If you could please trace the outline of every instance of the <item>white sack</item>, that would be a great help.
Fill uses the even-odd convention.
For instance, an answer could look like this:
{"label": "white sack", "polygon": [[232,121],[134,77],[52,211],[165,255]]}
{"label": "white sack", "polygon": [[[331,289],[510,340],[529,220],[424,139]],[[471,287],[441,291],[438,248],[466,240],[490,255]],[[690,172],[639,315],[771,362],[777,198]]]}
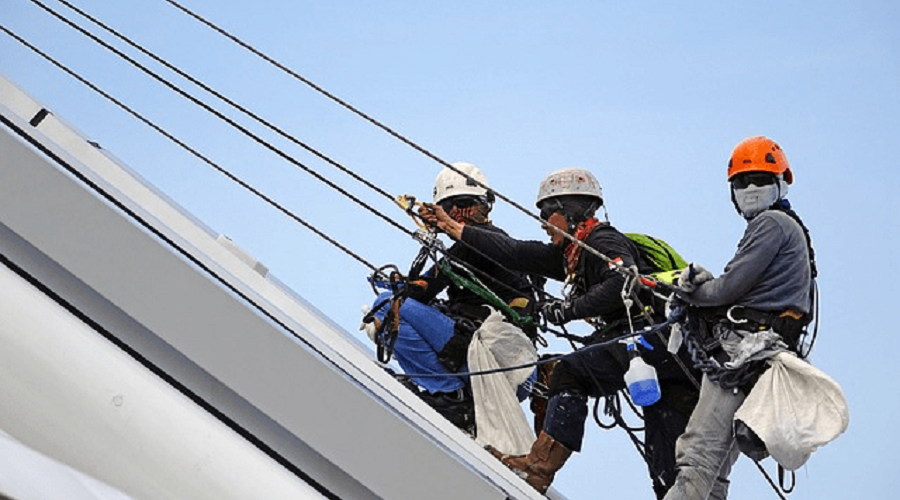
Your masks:
{"label": "white sack", "polygon": [[763,441],[769,454],[785,469],[793,471],[804,465],[813,451],[836,438],[846,430],[849,424],[849,410],[846,399],[839,385],[826,374],[792,353],[782,352],[772,358],[770,368],[763,373],[753,389],[735,415],[735,425],[745,424]]}
{"label": "white sack", "polygon": [[[471,382],[475,409],[477,442],[482,445],[489,445],[504,454],[517,455],[527,454],[536,438],[516,397],[517,387],[528,379],[535,367],[521,369],[493,374],[471,376]],[[481,371],[532,363],[539,359],[534,346],[521,329],[503,321],[503,316],[495,310],[475,333],[468,351],[468,366],[470,371]]]}

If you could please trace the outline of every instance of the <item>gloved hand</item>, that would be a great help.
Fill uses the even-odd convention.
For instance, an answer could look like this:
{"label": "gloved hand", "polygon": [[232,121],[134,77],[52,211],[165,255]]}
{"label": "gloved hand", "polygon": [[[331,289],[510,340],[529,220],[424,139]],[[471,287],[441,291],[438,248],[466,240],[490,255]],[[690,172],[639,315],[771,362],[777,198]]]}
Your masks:
{"label": "gloved hand", "polygon": [[378,318],[373,316],[370,321],[366,321],[366,317],[371,310],[371,306],[365,305],[361,308],[364,317],[358,329],[366,331],[367,335],[374,344],[376,334],[381,322]]}
{"label": "gloved hand", "polygon": [[541,312],[544,318],[550,323],[557,326],[565,324],[572,319],[570,308],[566,306],[565,301],[558,299],[554,299],[540,304]]}
{"label": "gloved hand", "polygon": [[467,356],[470,339],[462,335],[454,335],[452,336],[438,353],[438,361],[450,372],[454,373],[459,371],[467,362]]}
{"label": "gloved hand", "polygon": [[688,267],[683,270],[679,276],[677,284],[678,288],[683,292],[688,294],[692,293],[702,284],[713,279],[713,274],[698,264],[691,263]]}

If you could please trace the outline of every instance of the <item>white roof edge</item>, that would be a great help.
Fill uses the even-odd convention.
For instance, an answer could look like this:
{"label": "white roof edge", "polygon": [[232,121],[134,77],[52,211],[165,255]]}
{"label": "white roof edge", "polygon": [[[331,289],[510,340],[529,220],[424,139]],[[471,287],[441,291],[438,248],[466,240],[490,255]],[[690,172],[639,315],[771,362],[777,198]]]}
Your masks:
{"label": "white roof edge", "polygon": [[[0,103],[3,116],[16,123],[36,141],[59,157],[84,180],[48,171],[46,175],[55,179],[67,191],[76,185],[83,193],[73,195],[93,214],[101,205],[111,212],[97,215],[117,222],[104,229],[130,245],[146,246],[147,255],[165,259],[174,276],[189,269],[193,272],[179,286],[195,286],[211,304],[240,303],[244,310],[228,320],[267,332],[249,341],[239,332],[231,333],[234,343],[246,342],[248,355],[279,357],[280,366],[302,379],[304,368],[315,360],[317,373],[334,372],[333,391],[348,399],[335,404],[381,409],[371,415],[400,444],[425,448],[408,450],[414,458],[417,452],[444,464],[457,463],[450,475],[482,493],[493,491],[497,498],[542,498],[470,440],[381,369],[355,339],[280,283],[260,271],[254,258],[219,242],[215,234],[104,151],[89,143],[80,133],[50,113],[34,128],[27,123],[44,107],[0,75]],[[74,259],[69,245],[78,245],[77,241],[55,242],[47,235],[56,229],[34,227],[33,218],[13,216],[0,200],[0,220],[163,339],[180,352],[379,495],[391,499],[410,492],[391,484],[392,470],[365,470],[374,464],[359,454],[330,449],[329,440],[308,431],[309,422],[298,416],[299,406],[284,401],[297,397],[297,388],[288,383],[279,388],[262,373],[242,373],[230,366],[236,353],[212,348],[197,330],[185,331],[160,313],[173,304],[144,304],[124,291],[127,287],[106,275],[100,263]],[[197,307],[183,320],[216,321],[210,312]],[[372,436],[372,445],[391,447],[391,436]],[[417,458],[409,460],[409,468],[428,470]],[[391,450],[400,463],[404,453]],[[446,498],[458,498],[459,488]],[[405,482],[406,473],[393,479]],[[264,373],[266,366],[252,367]],[[23,200],[6,200],[10,205]],[[551,497],[562,498],[553,491]]]}

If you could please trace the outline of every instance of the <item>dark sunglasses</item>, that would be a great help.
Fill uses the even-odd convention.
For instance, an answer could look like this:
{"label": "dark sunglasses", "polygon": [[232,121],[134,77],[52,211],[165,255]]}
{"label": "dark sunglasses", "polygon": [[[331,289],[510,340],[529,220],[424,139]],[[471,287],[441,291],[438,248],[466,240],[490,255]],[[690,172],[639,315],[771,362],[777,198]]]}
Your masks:
{"label": "dark sunglasses", "polygon": [[562,203],[558,200],[547,200],[542,203],[540,207],[540,216],[542,220],[547,220],[555,213],[561,211],[563,207]]}
{"label": "dark sunglasses", "polygon": [[470,196],[454,196],[441,201],[437,204],[446,212],[450,212],[454,207],[461,209],[465,209],[480,204],[481,202],[478,197]]}
{"label": "dark sunglasses", "polygon": [[744,189],[748,187],[752,184],[759,187],[775,184],[777,180],[777,178],[774,174],[765,172],[746,172],[735,175],[731,180],[732,185],[737,189]]}

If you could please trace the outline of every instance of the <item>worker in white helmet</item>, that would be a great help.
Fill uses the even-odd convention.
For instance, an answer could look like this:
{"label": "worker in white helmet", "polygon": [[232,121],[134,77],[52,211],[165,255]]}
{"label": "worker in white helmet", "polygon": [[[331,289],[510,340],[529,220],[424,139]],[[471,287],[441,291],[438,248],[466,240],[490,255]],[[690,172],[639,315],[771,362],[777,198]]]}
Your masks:
{"label": "worker in white helmet", "polygon": [[[400,311],[400,331],[394,347],[394,356],[405,373],[449,376],[445,377],[412,377],[412,381],[421,388],[419,395],[458,427],[474,435],[475,416],[471,391],[467,377],[453,375],[465,369],[469,345],[475,331],[491,312],[485,297],[468,288],[453,286],[450,277],[436,265],[417,279]],[[489,217],[494,201],[487,179],[478,167],[469,163],[457,162],[439,172],[435,182],[433,196],[434,203],[456,222],[478,228],[491,233],[506,234],[491,222]],[[452,258],[478,271],[477,277],[505,304],[510,304],[523,314],[529,314],[537,307],[532,285],[524,275],[509,270],[466,245],[456,243],[446,250]],[[388,308],[386,303],[375,316],[382,320]],[[526,328],[525,332],[534,341],[537,328]],[[527,398],[528,391],[520,391],[520,400]],[[441,300],[438,296],[446,291],[447,300]],[[375,303],[382,303],[387,294],[383,294]]]}

